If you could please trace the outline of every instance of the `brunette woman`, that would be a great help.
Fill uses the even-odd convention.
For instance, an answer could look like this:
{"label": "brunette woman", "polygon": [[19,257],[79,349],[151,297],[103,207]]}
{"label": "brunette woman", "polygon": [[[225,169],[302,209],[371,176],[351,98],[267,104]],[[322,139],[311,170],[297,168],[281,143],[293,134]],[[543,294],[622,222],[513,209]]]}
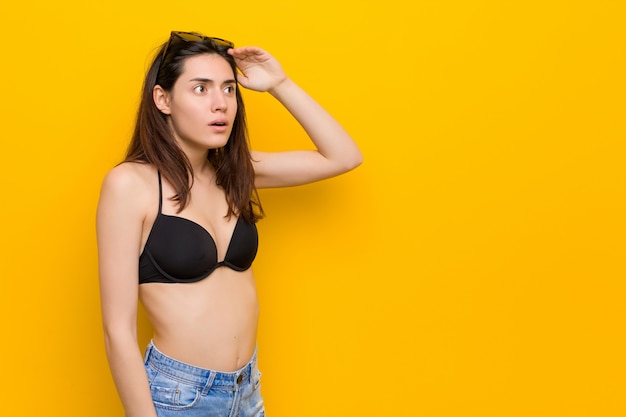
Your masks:
{"label": "brunette woman", "polygon": [[[110,171],[103,182],[97,216],[101,297],[106,350],[111,371],[127,417],[202,416],[264,416],[263,402],[260,395],[256,351],[258,308],[254,277],[250,267],[257,252],[257,222],[263,215],[257,188],[294,186],[327,178],[349,171],[362,163],[361,153],[349,135],[329,114],[287,76],[272,56],[258,47],[235,48],[231,42],[194,33],[173,32],[152,62],[145,80],[134,134],[125,160]],[[294,116],[312,140],[316,149],[273,153],[249,150],[241,88],[269,92]],[[136,318],[138,298],[142,302],[155,332],[143,358],[137,344]]]}

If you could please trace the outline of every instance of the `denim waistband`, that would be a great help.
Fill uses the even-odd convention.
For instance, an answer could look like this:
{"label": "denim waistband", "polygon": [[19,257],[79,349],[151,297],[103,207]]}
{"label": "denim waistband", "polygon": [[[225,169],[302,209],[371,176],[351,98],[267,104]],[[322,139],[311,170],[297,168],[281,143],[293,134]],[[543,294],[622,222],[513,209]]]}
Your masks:
{"label": "denim waistband", "polygon": [[233,372],[224,372],[201,368],[179,361],[168,356],[158,350],[151,341],[146,349],[145,358],[145,363],[156,371],[167,375],[171,378],[184,382],[200,386],[207,386],[220,387],[224,389],[232,388],[243,383],[252,383],[252,371],[256,368],[257,352],[256,347],[249,362],[240,369]]}

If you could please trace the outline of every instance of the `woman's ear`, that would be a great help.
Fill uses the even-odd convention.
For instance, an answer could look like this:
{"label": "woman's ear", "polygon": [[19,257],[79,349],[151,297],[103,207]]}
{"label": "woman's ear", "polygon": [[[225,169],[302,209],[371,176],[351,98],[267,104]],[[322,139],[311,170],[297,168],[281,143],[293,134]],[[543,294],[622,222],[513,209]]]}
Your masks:
{"label": "woman's ear", "polygon": [[153,89],[153,99],[156,106],[162,113],[167,115],[171,114],[170,105],[169,95],[160,85],[156,85]]}

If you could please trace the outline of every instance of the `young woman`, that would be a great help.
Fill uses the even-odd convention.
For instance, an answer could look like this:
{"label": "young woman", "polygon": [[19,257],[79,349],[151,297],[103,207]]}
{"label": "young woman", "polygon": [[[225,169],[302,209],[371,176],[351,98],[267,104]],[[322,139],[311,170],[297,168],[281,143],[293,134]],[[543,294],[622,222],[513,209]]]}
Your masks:
{"label": "young woman", "polygon": [[[259,391],[259,372],[256,365],[256,340],[258,307],[251,265],[257,252],[257,222],[263,214],[256,190],[262,187],[284,187],[312,182],[347,172],[360,164],[363,157],[352,139],[332,117],[289,78],[270,54],[256,47],[235,48],[231,42],[194,33],[173,32],[148,69],[135,129],[126,159],[108,173],[103,182],[97,216],[100,281],[105,344],[111,371],[127,417],[174,416],[264,416],[263,404]],[[297,119],[318,149],[272,153],[248,150],[244,107],[238,86],[270,93]],[[136,318],[138,298],[142,302],[155,331],[143,359],[137,345]]]}

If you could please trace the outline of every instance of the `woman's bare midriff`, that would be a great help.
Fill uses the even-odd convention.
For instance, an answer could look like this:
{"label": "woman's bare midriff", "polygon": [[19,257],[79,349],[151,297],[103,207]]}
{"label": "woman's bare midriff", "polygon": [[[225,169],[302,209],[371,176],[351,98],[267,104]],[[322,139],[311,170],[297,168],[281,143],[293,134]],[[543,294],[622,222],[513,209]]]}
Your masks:
{"label": "woman's bare midriff", "polygon": [[256,336],[259,310],[254,279],[252,270],[238,272],[226,267],[220,267],[209,276],[199,282],[178,284],[160,283],[148,283],[139,285],[139,295],[154,329],[153,343],[160,351],[177,360],[202,368],[225,372],[236,371],[246,364],[252,356],[256,345]]}

